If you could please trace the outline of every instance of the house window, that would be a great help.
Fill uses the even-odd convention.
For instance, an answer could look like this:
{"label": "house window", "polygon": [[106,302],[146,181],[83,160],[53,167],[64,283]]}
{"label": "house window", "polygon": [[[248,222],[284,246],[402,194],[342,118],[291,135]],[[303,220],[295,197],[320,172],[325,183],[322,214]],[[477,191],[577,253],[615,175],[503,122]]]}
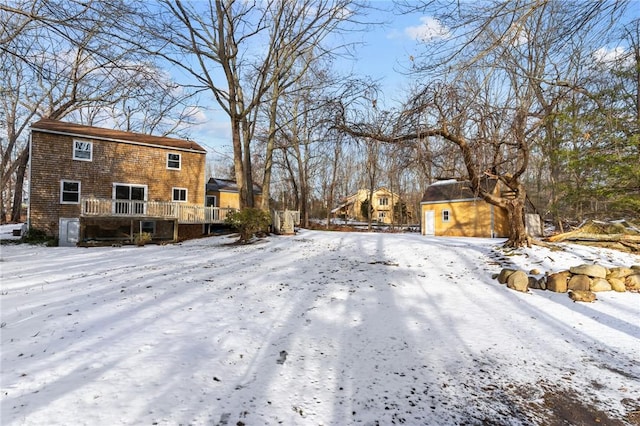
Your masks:
{"label": "house window", "polygon": [[177,170],[181,169],[181,154],[172,153],[168,153],[167,156],[167,168],[170,169],[177,169]]}
{"label": "house window", "polygon": [[119,214],[143,214],[145,211],[145,204],[147,188],[145,185],[125,184],[118,184],[113,184],[113,199],[117,201],[114,204],[114,213]]}
{"label": "house window", "polygon": [[73,140],[73,159],[81,161],[92,161],[92,151],[93,143],[91,142],[82,141],[78,140]]}
{"label": "house window", "polygon": [[380,221],[384,221],[385,217],[386,219],[386,213],[388,212],[381,211],[379,212],[378,213],[378,220]]}
{"label": "house window", "polygon": [[449,222],[450,220],[450,211],[448,210],[443,210],[442,213],[442,221],[445,222]]}
{"label": "house window", "polygon": [[62,180],[60,186],[61,190],[60,195],[60,204],[79,204],[80,200],[80,195],[81,181],[68,181]]}
{"label": "house window", "polygon": [[172,197],[172,201],[177,202],[186,202],[187,200],[187,189],[183,188],[173,188],[172,193],[173,193]]}
{"label": "house window", "polygon": [[387,206],[389,205],[389,201],[388,197],[382,197],[384,198],[379,198],[379,205],[382,206]]}
{"label": "house window", "polygon": [[144,233],[155,234],[156,230],[156,222],[154,221],[142,221],[140,224],[140,231]]}
{"label": "house window", "polygon": [[217,197],[215,196],[206,196],[206,201],[205,205],[208,207],[215,207],[217,204]]}

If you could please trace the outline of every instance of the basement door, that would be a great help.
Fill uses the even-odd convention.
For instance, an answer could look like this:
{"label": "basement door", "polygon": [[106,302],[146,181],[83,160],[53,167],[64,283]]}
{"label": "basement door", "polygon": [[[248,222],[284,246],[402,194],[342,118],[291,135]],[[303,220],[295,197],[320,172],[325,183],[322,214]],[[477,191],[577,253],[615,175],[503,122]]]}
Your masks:
{"label": "basement door", "polygon": [[425,212],[424,223],[424,235],[434,236],[435,234],[435,211],[433,210],[426,210]]}
{"label": "basement door", "polygon": [[78,218],[59,218],[59,246],[63,246],[70,247],[76,246],[79,240],[79,231],[80,227]]}

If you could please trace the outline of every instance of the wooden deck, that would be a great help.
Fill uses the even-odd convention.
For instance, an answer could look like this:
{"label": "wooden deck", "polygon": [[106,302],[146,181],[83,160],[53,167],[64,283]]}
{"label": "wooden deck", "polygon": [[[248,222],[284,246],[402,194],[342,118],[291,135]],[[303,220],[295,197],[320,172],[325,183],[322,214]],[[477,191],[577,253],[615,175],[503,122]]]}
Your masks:
{"label": "wooden deck", "polygon": [[81,204],[81,217],[121,218],[151,219],[162,220],[177,220],[179,224],[220,224],[224,223],[228,213],[235,210],[231,208],[209,207],[192,204],[172,202],[131,200],[123,200],[88,198],[83,198]]}

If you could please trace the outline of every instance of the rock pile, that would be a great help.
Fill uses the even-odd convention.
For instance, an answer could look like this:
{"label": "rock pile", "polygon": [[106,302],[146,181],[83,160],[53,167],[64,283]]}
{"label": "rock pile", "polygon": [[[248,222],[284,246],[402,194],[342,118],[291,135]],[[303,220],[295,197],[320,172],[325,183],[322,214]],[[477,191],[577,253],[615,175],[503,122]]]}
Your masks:
{"label": "rock pile", "polygon": [[526,292],[530,289],[546,290],[568,294],[575,301],[595,301],[595,292],[608,291],[623,292],[627,291],[640,293],[640,265],[634,265],[630,267],[620,267],[608,268],[595,264],[584,264],[572,267],[568,270],[554,273],[547,272],[543,275],[537,270],[532,270],[528,273],[520,270],[505,268],[495,276],[501,284],[505,284],[510,288],[517,291]]}

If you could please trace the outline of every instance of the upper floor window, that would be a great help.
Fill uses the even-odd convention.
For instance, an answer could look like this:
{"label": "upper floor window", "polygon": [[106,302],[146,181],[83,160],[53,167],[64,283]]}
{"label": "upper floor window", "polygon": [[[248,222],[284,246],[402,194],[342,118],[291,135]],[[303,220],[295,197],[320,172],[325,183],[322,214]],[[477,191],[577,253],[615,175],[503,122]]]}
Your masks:
{"label": "upper floor window", "polygon": [[187,189],[183,188],[173,188],[173,190],[172,201],[177,202],[186,202],[187,200]]}
{"label": "upper floor window", "polygon": [[386,197],[381,197],[383,198],[379,198],[379,205],[382,206],[388,206],[389,204],[389,199]]}
{"label": "upper floor window", "polygon": [[449,222],[450,220],[450,211],[448,210],[443,210],[442,213],[442,221],[445,222]]}
{"label": "upper floor window", "polygon": [[60,183],[60,204],[79,204],[80,200],[80,193],[81,181],[72,181],[62,180]]}
{"label": "upper floor window", "polygon": [[181,167],[181,154],[172,153],[168,153],[167,156],[167,168],[170,169],[180,169]]}
{"label": "upper floor window", "polygon": [[73,140],[73,159],[83,161],[92,161],[92,151],[93,143],[91,142],[82,141],[78,140]]}

